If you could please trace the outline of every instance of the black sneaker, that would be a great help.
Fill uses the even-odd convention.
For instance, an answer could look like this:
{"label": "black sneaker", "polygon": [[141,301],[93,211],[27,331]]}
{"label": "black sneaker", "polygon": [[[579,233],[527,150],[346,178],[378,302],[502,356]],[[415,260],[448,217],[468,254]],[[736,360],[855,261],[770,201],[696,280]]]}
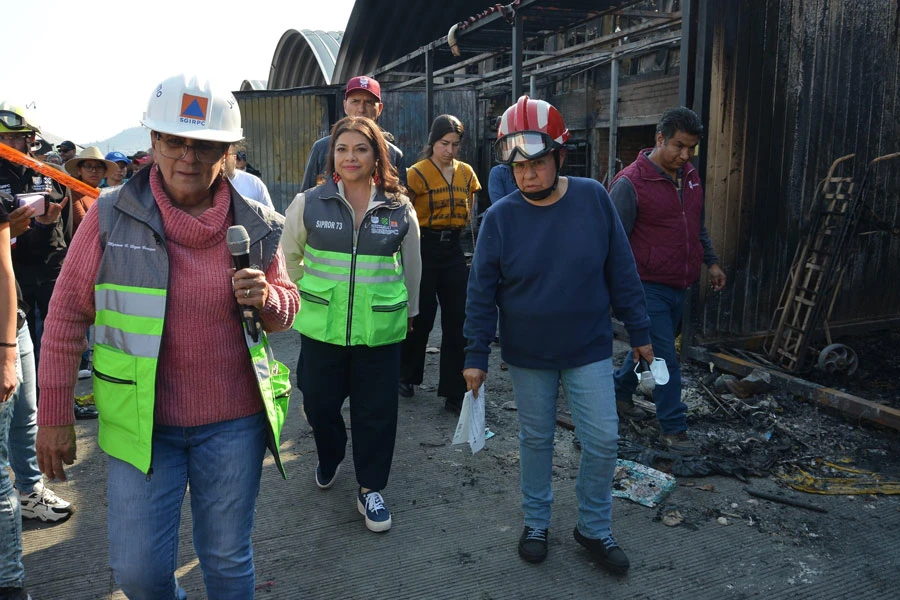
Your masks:
{"label": "black sneaker", "polygon": [[329,474],[323,473],[320,463],[317,463],[315,474],[316,485],[323,490],[328,490],[333,486],[340,468],[340,464],[335,468],[333,472]]}
{"label": "black sneaker", "polygon": [[401,397],[410,398],[415,395],[415,387],[413,384],[405,382],[401,380],[398,386],[398,392]]}
{"label": "black sneaker", "polygon": [[0,590],[0,600],[32,600],[32,598],[25,588],[3,587]]}
{"label": "black sneaker", "polygon": [[532,563],[541,563],[546,559],[548,552],[547,539],[549,531],[548,529],[525,527],[518,543],[518,552],[521,558],[526,561]]}
{"label": "black sneaker", "polygon": [[576,525],[573,533],[574,537],[577,542],[588,550],[603,568],[614,574],[624,574],[629,568],[630,564],[628,559],[624,552],[618,545],[611,534],[599,539],[593,539],[583,536]]}
{"label": "black sneaker", "polygon": [[94,419],[98,418],[98,412],[94,405],[82,405],[74,404],[74,414],[76,419]]}

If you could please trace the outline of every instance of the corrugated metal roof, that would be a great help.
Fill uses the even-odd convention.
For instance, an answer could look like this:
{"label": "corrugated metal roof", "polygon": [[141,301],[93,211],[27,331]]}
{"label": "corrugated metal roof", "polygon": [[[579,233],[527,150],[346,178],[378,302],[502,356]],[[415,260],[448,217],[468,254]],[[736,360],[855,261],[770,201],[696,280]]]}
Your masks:
{"label": "corrugated metal roof", "polygon": [[344,32],[335,32],[315,31],[306,29],[300,30],[290,29],[283,34],[276,48],[272,61],[269,78],[269,89],[287,89],[295,87],[327,85],[331,83],[336,61]]}
{"label": "corrugated metal roof", "polygon": [[336,83],[343,82],[354,76],[372,72],[378,67],[394,60],[445,35],[452,25],[482,10],[490,3],[486,0],[455,0],[451,2],[422,2],[415,0],[372,0],[364,2],[356,2],[350,16],[345,33],[345,42],[341,46],[332,80]]}
{"label": "corrugated metal roof", "polygon": [[263,90],[267,89],[267,80],[244,80],[240,87],[240,91],[254,91]]}

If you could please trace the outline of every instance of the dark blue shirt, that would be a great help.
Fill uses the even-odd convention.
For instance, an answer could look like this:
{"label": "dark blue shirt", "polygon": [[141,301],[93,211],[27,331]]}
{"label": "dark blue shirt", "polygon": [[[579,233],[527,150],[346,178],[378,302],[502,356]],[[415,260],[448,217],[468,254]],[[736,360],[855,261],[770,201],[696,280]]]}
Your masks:
{"label": "dark blue shirt", "polygon": [[510,167],[503,164],[498,164],[491,169],[489,176],[488,192],[491,204],[495,203],[502,198],[518,190]]}
{"label": "dark blue shirt", "polygon": [[569,176],[567,191],[558,202],[548,206],[536,206],[526,201],[518,191],[493,204],[485,213],[480,230],[469,279],[464,333],[467,340],[465,367],[486,370],[499,308],[502,359],[513,366],[538,369],[561,369],[577,367],[611,358],[613,336],[610,307],[624,324],[635,347],[650,343],[650,322],[629,242],[606,190],[595,180]]}

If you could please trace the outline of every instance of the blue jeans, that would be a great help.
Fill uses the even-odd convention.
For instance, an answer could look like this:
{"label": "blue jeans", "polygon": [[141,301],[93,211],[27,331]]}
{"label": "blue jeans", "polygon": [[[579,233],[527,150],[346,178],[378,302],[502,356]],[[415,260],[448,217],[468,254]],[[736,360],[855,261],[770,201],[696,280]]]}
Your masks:
{"label": "blue jeans", "polygon": [[31,494],[36,483],[41,481],[42,476],[37,463],[35,445],[37,430],[37,384],[33,343],[26,323],[18,332],[17,338],[18,346],[18,355],[22,372],[22,378],[13,399],[15,406],[8,436],[9,461],[15,476],[15,487],[23,494]]}
{"label": "blue jeans", "polygon": [[219,600],[244,600],[254,597],[255,579],[251,538],[263,459],[266,448],[266,419],[263,412],[249,417],[194,427],[154,426],[151,471],[146,475],[126,462],[110,457],[108,469],[108,525],[110,564],[125,595],[132,600],[186,599],[186,595],[175,579],[181,509],[186,487],[190,486],[191,510],[193,518],[193,540],[209,598]]}
{"label": "blue jeans", "polygon": [[611,533],[611,486],[617,458],[618,420],[616,412],[611,358],[579,367],[559,371],[522,368],[508,365],[518,409],[521,483],[525,527],[550,528],[553,497],[551,481],[558,384],[561,379],[582,449],[579,471],[576,481],[576,494],[578,501],[578,528],[585,537],[598,539]]}
{"label": "blue jeans", "polygon": [[[7,471],[10,465],[8,445],[8,439],[11,423],[15,415],[17,398],[22,386],[22,366],[17,354],[16,366],[19,383],[17,390],[11,398],[5,402],[0,402],[0,587],[23,587],[25,574],[22,558],[22,535],[20,505]],[[27,326],[19,330],[18,341],[22,345],[22,332],[30,341]],[[32,455],[34,450],[32,445]]]}
{"label": "blue jeans", "polygon": [[[670,376],[669,382],[664,385],[656,385],[653,391],[653,400],[656,407],[656,414],[662,433],[669,434],[687,430],[686,416],[687,408],[681,399],[681,372],[675,345],[676,331],[681,321],[687,290],[681,290],[655,283],[643,282],[648,313],[651,320],[651,339],[654,355],[665,360]],[[637,377],[634,373],[633,351],[629,350],[620,369],[615,374],[615,389],[617,398],[630,400],[638,383]]]}

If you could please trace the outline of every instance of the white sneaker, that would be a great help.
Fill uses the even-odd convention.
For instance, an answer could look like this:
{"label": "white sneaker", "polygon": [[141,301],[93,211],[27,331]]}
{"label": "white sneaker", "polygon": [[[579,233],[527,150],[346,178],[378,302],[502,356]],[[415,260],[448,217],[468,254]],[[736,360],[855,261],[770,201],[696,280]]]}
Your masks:
{"label": "white sneaker", "polygon": [[60,498],[51,490],[43,485],[43,481],[38,481],[30,494],[25,495],[17,490],[21,511],[22,518],[39,520],[45,522],[60,522],[70,517],[74,510],[70,503]]}

